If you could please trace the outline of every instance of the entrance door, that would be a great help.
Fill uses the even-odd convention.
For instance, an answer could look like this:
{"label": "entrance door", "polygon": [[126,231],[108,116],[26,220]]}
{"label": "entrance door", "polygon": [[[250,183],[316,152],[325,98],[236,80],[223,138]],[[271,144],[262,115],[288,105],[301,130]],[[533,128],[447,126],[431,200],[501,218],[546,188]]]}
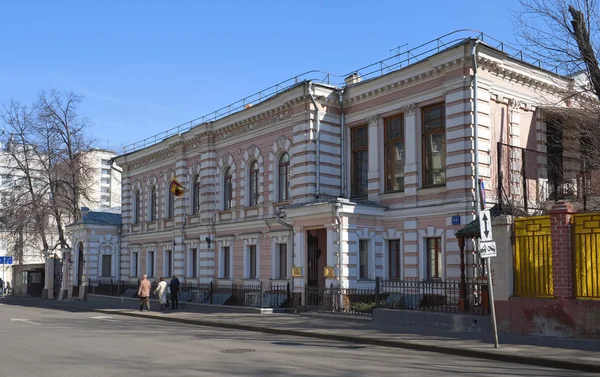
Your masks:
{"label": "entrance door", "polygon": [[318,246],[318,237],[315,232],[314,236],[309,230],[307,239],[308,251],[308,276],[307,283],[309,287],[318,287],[319,283],[319,258],[320,254]]}
{"label": "entrance door", "polygon": [[44,285],[44,273],[41,271],[28,271],[27,282],[27,295],[33,297],[41,297],[42,292]]}

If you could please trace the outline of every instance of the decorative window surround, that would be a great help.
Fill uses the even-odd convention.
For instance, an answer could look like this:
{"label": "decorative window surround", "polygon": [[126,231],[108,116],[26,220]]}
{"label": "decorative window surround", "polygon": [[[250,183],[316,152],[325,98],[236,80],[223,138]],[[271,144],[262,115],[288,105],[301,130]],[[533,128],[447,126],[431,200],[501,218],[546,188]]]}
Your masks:
{"label": "decorative window surround", "polygon": [[[290,233],[286,231],[282,232],[274,232],[269,234],[271,241],[271,279],[276,280],[288,280],[291,276],[291,240],[289,236]],[[286,267],[287,265],[286,277],[282,279],[280,271],[280,250],[279,245],[286,244],[287,246],[287,260]]]}
{"label": "decorative window surround", "polygon": [[[375,232],[369,232],[369,228],[363,228],[355,230],[359,240],[368,240],[368,280],[375,280],[376,274],[376,251]],[[357,272],[356,279],[361,281],[359,272],[360,266],[360,259],[359,242],[357,242],[357,250],[356,254],[357,262]]]}
{"label": "decorative window surround", "polygon": [[[218,279],[222,279],[233,280],[233,244],[236,237],[232,235],[230,236],[220,236],[215,238],[215,242],[217,243],[218,247],[218,270]],[[230,261],[228,278],[223,276],[225,276],[224,269],[224,252],[225,248],[229,248],[229,261]]]}
{"label": "decorative window surround", "polygon": [[242,240],[244,248],[244,278],[246,279],[250,278],[250,246],[255,246],[256,250],[256,276],[251,278],[256,280],[260,279],[260,241],[262,237],[262,234],[259,233],[255,234],[251,234],[239,236]]}
{"label": "decorative window surround", "polygon": [[404,265],[403,260],[404,256],[403,231],[399,231],[395,229],[389,229],[383,233],[384,247],[383,263],[384,275],[384,280],[390,280],[389,267],[389,240],[398,240],[400,249],[400,277],[403,278],[404,276],[403,271]]}
{"label": "decorative window surround", "polygon": [[442,228],[438,229],[434,226],[428,226],[426,230],[420,229],[418,230],[419,238],[418,248],[419,252],[419,278],[424,279],[427,275],[427,257],[426,238],[440,237],[441,239],[442,269],[441,270],[442,274],[439,278],[444,278],[446,274],[446,263],[445,242],[444,229]]}
{"label": "decorative window surround", "polygon": [[[268,197],[270,202],[278,202],[280,197],[279,192],[279,162],[281,157],[284,153],[288,154],[290,161],[288,176],[288,180],[291,181],[292,159],[291,151],[292,145],[291,141],[284,136],[280,136],[274,144],[273,144],[271,152],[269,154],[269,160],[271,168],[269,174],[269,181],[272,182],[272,187],[269,191]],[[288,202],[290,199],[288,196]]]}

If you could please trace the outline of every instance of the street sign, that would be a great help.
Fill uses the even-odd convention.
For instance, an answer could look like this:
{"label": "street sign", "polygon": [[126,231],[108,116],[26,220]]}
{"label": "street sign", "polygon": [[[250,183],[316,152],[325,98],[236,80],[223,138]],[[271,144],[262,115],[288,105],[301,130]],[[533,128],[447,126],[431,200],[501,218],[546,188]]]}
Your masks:
{"label": "street sign", "polygon": [[489,210],[480,211],[479,219],[480,229],[480,242],[484,243],[487,242],[492,241],[492,235],[491,218]]}
{"label": "street sign", "polygon": [[488,242],[480,242],[479,247],[480,245],[480,256],[481,258],[485,258],[496,257],[497,255],[496,243],[494,241],[490,241]]}
{"label": "street sign", "polygon": [[461,223],[461,218],[458,214],[457,216],[452,216],[452,225],[460,225]]}
{"label": "street sign", "polygon": [[13,263],[12,256],[0,256],[0,265],[4,265],[6,264],[11,265]]}

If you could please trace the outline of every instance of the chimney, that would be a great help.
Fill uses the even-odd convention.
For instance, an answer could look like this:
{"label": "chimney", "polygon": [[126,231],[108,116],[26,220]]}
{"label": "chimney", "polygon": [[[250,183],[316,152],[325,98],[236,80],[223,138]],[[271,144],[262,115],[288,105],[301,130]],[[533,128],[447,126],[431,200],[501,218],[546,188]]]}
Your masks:
{"label": "chimney", "polygon": [[356,72],[352,74],[345,78],[345,84],[348,85],[359,83],[361,80],[362,82],[362,77]]}
{"label": "chimney", "polygon": [[89,212],[89,208],[87,207],[81,207],[80,212],[82,220],[85,216],[87,216]]}

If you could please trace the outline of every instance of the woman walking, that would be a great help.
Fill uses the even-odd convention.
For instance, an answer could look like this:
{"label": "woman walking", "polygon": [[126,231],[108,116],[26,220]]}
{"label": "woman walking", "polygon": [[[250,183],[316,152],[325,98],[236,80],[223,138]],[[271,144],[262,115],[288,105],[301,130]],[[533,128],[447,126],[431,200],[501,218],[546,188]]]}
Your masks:
{"label": "woman walking", "polygon": [[167,306],[167,282],[163,280],[165,279],[161,276],[158,286],[154,292],[154,294],[158,296],[160,305],[160,309],[161,311],[166,310]]}

